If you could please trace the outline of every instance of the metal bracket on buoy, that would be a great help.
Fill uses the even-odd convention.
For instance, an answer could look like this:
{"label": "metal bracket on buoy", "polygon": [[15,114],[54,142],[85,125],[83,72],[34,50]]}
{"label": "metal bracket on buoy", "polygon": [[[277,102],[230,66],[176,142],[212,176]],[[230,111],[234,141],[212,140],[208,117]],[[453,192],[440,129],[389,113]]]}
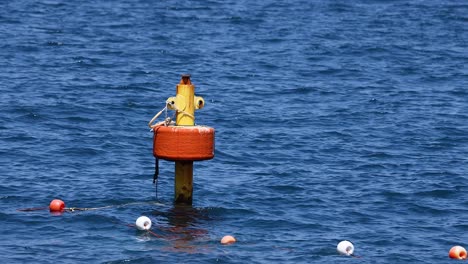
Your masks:
{"label": "metal bracket on buoy", "polygon": [[[180,94],[175,97],[169,97],[167,100],[168,109],[173,110],[180,111],[184,111],[186,107],[187,103],[187,99],[182,95],[181,96]],[[193,105],[195,110],[197,110],[203,108],[204,104],[204,100],[203,98],[198,96],[194,96],[194,100]]]}
{"label": "metal bracket on buoy", "polygon": [[195,110],[203,108],[205,104],[204,98],[194,95],[195,86],[191,82],[190,75],[186,74],[182,76],[180,83],[176,87],[176,97],[169,97],[166,101],[166,106],[163,110],[167,109],[176,111],[176,120],[175,125],[165,122],[160,122],[155,125],[152,124],[162,111],[151,120],[149,124],[154,134],[153,141],[153,154],[156,159],[162,159],[170,161],[175,161],[175,195],[174,199],[176,204],[192,204],[193,184],[193,161],[207,160],[214,158],[214,136],[215,132],[213,128],[205,126],[195,126]]}

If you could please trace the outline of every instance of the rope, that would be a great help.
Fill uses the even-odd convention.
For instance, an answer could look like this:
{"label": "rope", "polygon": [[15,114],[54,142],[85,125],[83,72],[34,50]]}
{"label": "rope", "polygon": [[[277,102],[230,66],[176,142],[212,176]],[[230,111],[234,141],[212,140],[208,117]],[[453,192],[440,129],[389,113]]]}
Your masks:
{"label": "rope", "polygon": [[49,209],[49,207],[36,207],[32,208],[27,208],[21,209],[17,209],[17,211],[27,212],[31,211],[35,211]]}
{"label": "rope", "polygon": [[71,212],[78,211],[83,211],[98,210],[102,209],[123,207],[131,205],[142,204],[151,204],[164,205],[160,203],[150,202],[132,202],[134,203],[130,203],[119,205],[110,205],[101,207],[85,208],[74,207],[66,208],[63,210]]}
{"label": "rope", "polygon": [[157,158],[155,158],[155,170],[153,178],[153,183],[155,186],[155,192],[156,200],[158,200],[158,184],[159,168],[159,159]]}
{"label": "rope", "polygon": [[[110,205],[101,207],[85,208],[74,207],[64,208],[64,211],[72,212],[79,211],[86,211],[103,209],[117,207],[122,207],[131,205],[142,204],[148,204],[163,205],[165,204],[154,202],[132,202],[134,203],[130,203],[118,205]],[[29,208],[17,209],[17,211],[26,212],[34,211],[45,210],[49,209],[49,207],[35,207],[33,208]]]}
{"label": "rope", "polygon": [[[149,121],[148,125],[152,130],[156,127],[164,125],[164,126],[168,126],[173,124],[173,123],[172,119],[167,117],[167,111],[169,104],[171,109],[172,108],[177,112],[179,112],[190,117],[194,120],[195,120],[195,116],[183,110],[178,108],[175,103],[167,101],[165,107],[161,110]],[[164,121],[161,121],[157,123],[153,124],[156,120],[165,110],[166,114],[166,117]]]}
{"label": "rope", "polygon": [[174,104],[172,104],[172,106],[175,110],[184,114],[190,117],[195,120],[194,114],[193,116],[192,114],[185,112],[186,111],[180,109]]}
{"label": "rope", "polygon": [[153,117],[148,124],[148,125],[152,130],[155,127],[162,125],[166,120],[155,124],[153,125],[152,125],[155,120],[165,111],[166,111],[166,116],[167,114],[167,108],[168,104],[166,104],[166,106]]}
{"label": "rope", "polygon": [[[162,236],[157,234],[151,230],[146,230],[148,233],[158,238],[165,238]],[[136,228],[136,225],[134,224],[126,224],[126,226],[128,226],[130,228]]]}
{"label": "rope", "polygon": [[82,208],[74,207],[66,208],[63,210],[71,212],[78,211],[82,211],[95,210],[109,208],[114,207],[112,206],[106,206],[102,207],[88,208]]}
{"label": "rope", "polygon": [[147,230],[147,232],[158,238],[163,238],[165,237],[161,236],[150,230]]}
{"label": "rope", "polygon": [[155,171],[153,177],[153,184],[157,182],[159,174],[159,160],[156,156],[155,161]]}

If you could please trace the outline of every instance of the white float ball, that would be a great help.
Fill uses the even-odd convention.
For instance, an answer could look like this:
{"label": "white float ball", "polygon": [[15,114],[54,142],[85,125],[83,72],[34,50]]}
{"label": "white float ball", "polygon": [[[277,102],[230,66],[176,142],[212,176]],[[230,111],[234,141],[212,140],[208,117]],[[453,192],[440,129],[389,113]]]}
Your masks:
{"label": "white float ball", "polygon": [[339,254],[346,255],[348,256],[353,255],[354,251],[354,245],[350,242],[346,240],[342,241],[337,245],[337,250]]}
{"label": "white float ball", "polygon": [[151,227],[152,223],[150,219],[148,217],[144,216],[140,216],[136,221],[136,225],[137,229],[142,230],[149,230]]}

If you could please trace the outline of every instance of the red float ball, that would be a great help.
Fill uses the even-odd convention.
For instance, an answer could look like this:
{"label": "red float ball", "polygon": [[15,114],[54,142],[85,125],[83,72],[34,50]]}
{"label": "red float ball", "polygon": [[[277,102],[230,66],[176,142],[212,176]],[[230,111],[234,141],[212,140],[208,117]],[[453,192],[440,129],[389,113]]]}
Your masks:
{"label": "red float ball", "polygon": [[62,200],[58,199],[53,199],[55,200],[52,200],[49,206],[50,211],[53,212],[63,212],[65,208],[65,204]]}
{"label": "red float ball", "polygon": [[449,257],[453,259],[465,260],[467,257],[467,253],[466,249],[461,246],[454,246],[450,249],[449,253]]}

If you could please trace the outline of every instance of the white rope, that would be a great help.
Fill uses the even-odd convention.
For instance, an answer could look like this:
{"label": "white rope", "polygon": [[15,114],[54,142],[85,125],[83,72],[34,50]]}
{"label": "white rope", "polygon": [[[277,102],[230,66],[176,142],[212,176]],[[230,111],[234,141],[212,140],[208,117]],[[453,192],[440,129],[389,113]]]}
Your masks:
{"label": "white rope", "polygon": [[167,103],[166,106],[160,111],[149,121],[148,126],[152,129],[157,126],[159,126],[165,123],[167,119],[167,118],[163,121],[157,123],[153,125],[153,123],[165,110],[166,112],[166,117],[167,115]]}
{"label": "white rope", "polygon": [[145,204],[151,204],[161,206],[165,206],[165,205],[161,203],[155,202],[149,201],[151,202],[137,202],[127,203],[119,205],[111,205],[99,207],[89,208],[82,208],[74,207],[66,208],[63,210],[72,212],[77,211],[84,211],[97,210],[111,208],[115,208],[124,207],[132,205]]}
{"label": "white rope", "polygon": [[194,115],[191,114],[186,112],[185,111],[178,108],[177,107],[174,103],[172,106],[175,110],[184,114],[192,118],[193,119],[195,119]]}
{"label": "white rope", "polygon": [[[167,100],[165,107],[160,111],[149,121],[148,125],[151,129],[152,131],[155,127],[162,126],[160,125],[168,126],[174,123],[170,117],[167,117],[167,111],[169,104],[171,108],[172,108],[177,112],[183,113],[183,114],[188,116],[195,120],[195,116],[185,111],[178,108],[175,104],[168,101]],[[166,116],[166,117],[164,121],[161,121],[155,124],[153,124],[156,120],[165,110]]]}

